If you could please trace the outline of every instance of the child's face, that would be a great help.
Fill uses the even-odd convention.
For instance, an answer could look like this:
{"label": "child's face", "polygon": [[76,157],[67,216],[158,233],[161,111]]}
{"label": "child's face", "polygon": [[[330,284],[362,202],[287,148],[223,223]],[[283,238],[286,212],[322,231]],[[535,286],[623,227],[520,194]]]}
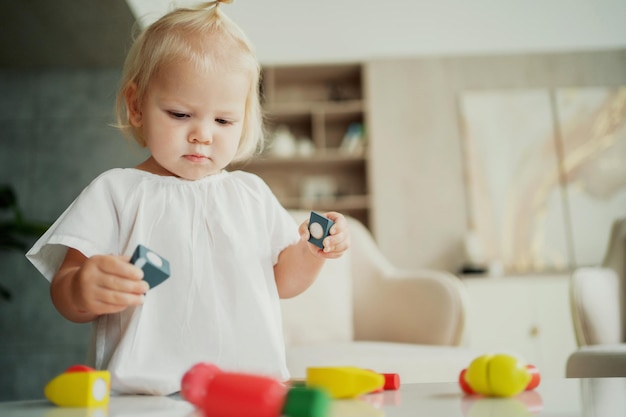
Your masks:
{"label": "child's face", "polygon": [[228,72],[224,70],[217,70],[208,72],[200,71],[187,62],[178,62],[164,67],[154,77],[148,87],[138,115],[131,113],[131,123],[140,128],[154,161],[172,175],[191,180],[199,179],[217,173],[228,165],[236,154],[242,131],[245,113],[245,107],[251,81],[249,76],[241,72]]}

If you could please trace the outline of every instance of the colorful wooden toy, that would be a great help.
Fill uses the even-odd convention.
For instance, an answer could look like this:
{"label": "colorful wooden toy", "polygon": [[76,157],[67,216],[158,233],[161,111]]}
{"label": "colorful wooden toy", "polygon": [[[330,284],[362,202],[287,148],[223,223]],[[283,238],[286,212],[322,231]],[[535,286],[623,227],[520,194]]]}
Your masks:
{"label": "colorful wooden toy", "polygon": [[147,281],[151,289],[157,286],[170,276],[170,266],[167,260],[146,247],[142,245],[138,245],[133,254],[130,262],[144,271],[144,277],[143,279]]}
{"label": "colorful wooden toy", "polygon": [[531,378],[529,383],[525,390],[527,391],[535,389],[540,384],[541,378],[539,370],[533,365],[531,364],[527,364],[526,367],[528,371],[530,374]]}
{"label": "colorful wooden toy", "polygon": [[300,387],[289,388],[280,381],[266,376],[222,371],[214,365],[206,363],[200,363],[195,365],[186,372],[181,381],[181,396],[202,411],[205,416],[218,417],[278,417],[282,416],[297,417],[326,417],[330,407],[330,398],[323,390]]}
{"label": "colorful wooden toy", "polygon": [[395,373],[382,373],[381,375],[383,376],[385,381],[384,383],[383,390],[398,390],[400,387],[400,378],[399,374]]}
{"label": "colorful wooden toy", "polygon": [[76,365],[69,368],[63,373],[57,376],[48,383],[44,390],[45,397],[55,405],[63,407],[102,407],[108,405],[110,394],[110,374],[107,370],[99,371],[83,365]]}
{"label": "colorful wooden toy", "polygon": [[[372,393],[376,393],[389,390],[398,390],[400,387],[400,378],[399,374],[395,373],[380,373],[384,378],[384,385],[380,388],[376,390],[372,391]],[[374,372],[376,371],[370,370]]]}
{"label": "colorful wooden toy", "polygon": [[480,356],[473,360],[469,367],[462,370],[459,376],[459,384],[463,392],[470,395],[477,394],[500,397],[511,397],[520,393],[525,390],[531,390],[537,387],[540,382],[540,374],[536,367],[522,363],[519,359],[513,356],[505,354],[490,354]]}
{"label": "colorful wooden toy", "polygon": [[334,223],[333,221],[315,212],[311,212],[308,226],[310,235],[308,242],[312,243],[322,249],[323,249],[323,240],[330,234],[330,229]]}
{"label": "colorful wooden toy", "polygon": [[312,367],[307,369],[306,378],[306,386],[324,389],[334,398],[352,398],[378,390],[383,387],[385,383],[385,379],[382,375],[372,371],[355,367]]}

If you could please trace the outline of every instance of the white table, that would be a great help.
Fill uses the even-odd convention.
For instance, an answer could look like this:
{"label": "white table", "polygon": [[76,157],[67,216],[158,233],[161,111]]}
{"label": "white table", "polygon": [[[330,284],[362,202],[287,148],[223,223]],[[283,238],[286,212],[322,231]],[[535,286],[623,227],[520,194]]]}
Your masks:
{"label": "white table", "polygon": [[[457,385],[453,383],[421,384],[404,384],[400,390],[368,395],[359,399],[333,401],[330,417],[413,417],[417,416],[442,417],[489,417],[493,416],[514,417],[539,415],[543,417],[605,417],[626,416],[626,378],[605,378],[601,379],[566,379],[542,381],[537,389],[512,398],[505,399],[470,397],[462,395]],[[164,397],[128,396],[111,398],[109,409],[82,409],[58,408],[43,400],[0,403],[0,416],[5,417],[149,417],[200,417],[201,413],[195,411],[191,405],[183,401]]]}

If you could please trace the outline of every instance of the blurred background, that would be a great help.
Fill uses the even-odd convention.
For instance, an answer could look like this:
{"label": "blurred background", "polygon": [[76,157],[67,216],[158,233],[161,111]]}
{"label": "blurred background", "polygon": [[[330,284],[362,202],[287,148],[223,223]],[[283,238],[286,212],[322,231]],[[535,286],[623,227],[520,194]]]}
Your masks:
{"label": "blurred background", "polygon": [[[484,107],[502,102],[477,98],[470,92],[502,90],[540,90],[538,102],[545,104],[551,121],[556,120],[554,103],[566,87],[610,89],[602,102],[614,103],[619,120],[623,120],[623,99],[618,90],[626,84],[626,1],[616,0],[495,1],[411,1],[367,2],[355,0],[321,0],[308,2],[288,0],[238,0],[222,7],[248,34],[266,71],[267,105],[275,127],[287,125],[297,140],[306,139],[297,154],[288,146],[283,154],[266,155],[266,162],[249,168],[272,177],[272,169],[295,169],[303,160],[315,162],[302,173],[294,196],[288,185],[277,183],[275,191],[289,208],[338,206],[366,223],[389,258],[399,266],[443,269],[458,273],[468,261],[467,238],[470,230],[486,240],[477,206],[468,134],[476,121],[471,117],[476,99]],[[134,166],[146,157],[145,152],[123,137],[114,127],[113,109],[123,61],[135,32],[173,7],[169,1],[129,0],[25,0],[0,3],[0,165],[2,244],[0,268],[0,400],[39,398],[47,381],[70,365],[83,362],[90,326],[67,323],[49,301],[48,284],[23,256],[41,228],[55,220],[88,183],[106,168]],[[546,249],[559,251],[559,261],[551,263],[535,252],[533,262],[520,264],[500,253],[491,259],[484,254],[492,241],[484,240],[477,258],[483,265],[496,261],[515,272],[560,271],[601,261],[604,246],[586,258],[576,243],[575,203],[557,218],[564,222],[562,242]],[[625,185],[618,181],[601,208],[591,212],[594,239],[603,243],[613,217],[626,214]],[[619,121],[599,138],[617,138],[612,153],[623,158],[623,122]],[[357,131],[363,146],[346,156],[341,149],[347,134]],[[604,175],[611,179],[620,175],[624,159],[612,159]],[[297,115],[280,108],[291,100],[303,108]],[[573,182],[562,176],[553,189],[567,189]],[[317,165],[330,173],[331,181],[314,170]],[[535,212],[521,210],[519,216],[535,216]]]}

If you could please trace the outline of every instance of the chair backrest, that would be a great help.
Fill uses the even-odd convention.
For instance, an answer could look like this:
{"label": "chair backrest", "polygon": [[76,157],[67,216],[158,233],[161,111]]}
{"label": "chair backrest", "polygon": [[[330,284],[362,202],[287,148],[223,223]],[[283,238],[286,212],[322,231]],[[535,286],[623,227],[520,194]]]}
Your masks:
{"label": "chair backrest", "polygon": [[350,225],[353,238],[352,269],[353,273],[354,333],[355,340],[378,340],[403,343],[450,346],[458,346],[462,344],[466,335],[467,297],[466,290],[459,278],[448,272],[423,268],[401,268],[392,264],[379,248],[370,232],[359,222]]}
{"label": "chair backrest", "polygon": [[[351,265],[352,249],[338,259],[328,260],[314,283],[304,292],[294,298],[281,300],[281,304],[285,343],[289,346],[328,342],[345,342],[353,340],[354,333],[353,318],[352,270]],[[299,224],[309,217],[310,212],[293,210],[289,212]],[[348,222],[357,221],[351,218]],[[358,238],[352,234],[353,239]]]}
{"label": "chair backrest", "polygon": [[626,217],[614,221],[609,239],[609,243],[605,257],[603,261],[603,266],[612,269],[617,274],[619,281],[619,286],[617,292],[621,309],[620,317],[622,322],[622,342],[626,342]]}
{"label": "chair backrest", "polygon": [[[326,342],[344,342],[354,340],[368,340],[455,346],[461,343],[464,335],[466,302],[464,288],[458,278],[448,273],[430,270],[399,270],[384,256],[368,229],[354,217],[346,216],[350,230],[352,244],[350,250],[339,259],[328,260],[317,279],[305,292],[292,299],[281,300],[286,346]],[[300,211],[290,211],[298,223],[308,218],[310,212]]]}
{"label": "chair backrest", "polygon": [[602,267],[586,267],[576,269],[570,278],[570,296],[573,322],[576,337],[579,346],[602,344],[626,343],[626,218],[614,220],[607,250]]}

